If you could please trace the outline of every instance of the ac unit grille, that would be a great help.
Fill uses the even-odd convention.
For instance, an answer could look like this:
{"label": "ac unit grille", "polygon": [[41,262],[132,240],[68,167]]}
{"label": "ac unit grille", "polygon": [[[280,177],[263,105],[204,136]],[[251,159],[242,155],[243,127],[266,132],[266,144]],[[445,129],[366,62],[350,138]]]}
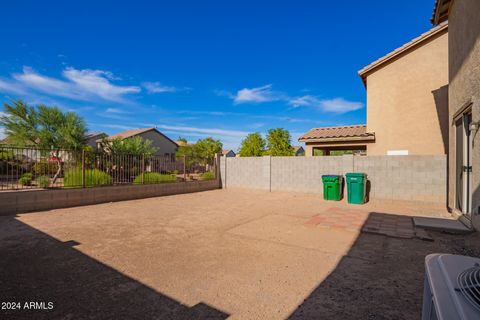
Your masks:
{"label": "ac unit grille", "polygon": [[480,266],[477,264],[473,267],[465,270],[460,273],[457,279],[458,283],[458,289],[469,302],[476,308],[480,311]]}

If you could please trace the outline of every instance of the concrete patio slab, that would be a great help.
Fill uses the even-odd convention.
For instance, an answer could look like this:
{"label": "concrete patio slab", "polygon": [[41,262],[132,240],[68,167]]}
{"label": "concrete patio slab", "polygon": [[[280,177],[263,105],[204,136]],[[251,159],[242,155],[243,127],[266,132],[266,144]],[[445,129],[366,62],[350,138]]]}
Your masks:
{"label": "concrete patio slab", "polygon": [[428,214],[438,212],[438,208],[399,204],[354,206],[323,201],[319,195],[263,192],[231,189],[103,204],[0,217],[0,301],[52,301],[54,306],[52,310],[0,310],[0,319],[227,319],[407,319],[419,319],[421,312],[425,254],[439,252],[478,255],[478,234],[456,236],[430,232],[434,242],[388,237],[359,232],[364,220],[374,216],[389,222],[392,214],[410,217],[421,212]]}
{"label": "concrete patio slab", "polygon": [[420,217],[414,217],[413,220],[415,227],[446,232],[455,233],[469,233],[473,231],[464,225],[464,224],[457,220],[451,219],[434,218]]}

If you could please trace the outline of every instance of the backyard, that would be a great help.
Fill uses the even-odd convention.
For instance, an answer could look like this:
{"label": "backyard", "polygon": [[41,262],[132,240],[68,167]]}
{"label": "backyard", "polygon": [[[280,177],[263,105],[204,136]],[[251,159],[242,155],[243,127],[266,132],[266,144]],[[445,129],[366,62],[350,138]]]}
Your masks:
{"label": "backyard", "polygon": [[[370,202],[363,207],[324,201],[318,195],[280,192],[272,193],[239,189],[224,189],[204,192],[102,204],[0,217],[0,301],[54,303],[51,310],[1,310],[3,318],[68,319],[169,319],[223,319],[229,317],[236,319],[334,318],[349,319],[420,319],[425,255],[435,252],[478,255],[478,233],[467,235],[449,235],[429,231],[430,242],[414,236],[409,217],[416,215],[448,217],[443,207],[399,202]],[[387,235],[359,232],[367,227],[382,231]]]}

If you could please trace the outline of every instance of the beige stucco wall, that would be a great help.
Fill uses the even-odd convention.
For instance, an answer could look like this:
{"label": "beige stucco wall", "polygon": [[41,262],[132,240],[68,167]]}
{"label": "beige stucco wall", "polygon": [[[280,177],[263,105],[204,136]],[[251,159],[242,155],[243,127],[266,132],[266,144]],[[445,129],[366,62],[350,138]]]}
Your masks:
{"label": "beige stucco wall", "polygon": [[177,147],[175,144],[163,136],[159,134],[156,131],[152,130],[146,132],[139,135],[140,136],[144,139],[152,140],[153,142],[153,146],[157,148],[158,150],[156,154],[159,155],[169,154],[172,155],[176,153]]}
{"label": "beige stucco wall", "polygon": [[395,60],[369,72],[367,76],[367,132],[375,132],[376,143],[367,145],[367,155],[386,155],[388,150],[408,150],[410,155],[433,155],[446,154],[448,149],[448,115],[447,111],[448,81],[448,33],[445,31],[431,38],[425,43],[412,49]]}
{"label": "beige stucco wall", "polygon": [[[449,204],[453,209],[455,198],[455,135],[451,121],[453,121],[453,115],[467,103],[472,103],[472,116],[474,122],[480,121],[480,21],[478,14],[480,11],[480,1],[476,0],[458,0],[453,3],[449,17],[449,76],[450,80],[449,89],[450,144],[449,169]],[[473,223],[477,230],[480,230],[480,219],[478,213],[480,201],[480,132],[474,135],[474,144],[472,152],[473,160],[473,195],[472,199],[473,217]]]}

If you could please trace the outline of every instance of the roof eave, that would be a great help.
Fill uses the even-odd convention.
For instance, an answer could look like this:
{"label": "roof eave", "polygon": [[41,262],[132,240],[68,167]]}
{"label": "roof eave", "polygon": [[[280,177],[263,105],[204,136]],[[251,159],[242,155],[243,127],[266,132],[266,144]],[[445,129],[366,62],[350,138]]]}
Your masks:
{"label": "roof eave", "polygon": [[430,21],[433,25],[437,25],[443,22],[448,20],[449,15],[451,7],[454,1],[455,0],[436,0],[434,6],[432,17]]}
{"label": "roof eave", "polygon": [[353,137],[355,136],[345,137],[325,138],[299,138],[298,141],[301,142],[316,142],[320,143],[331,142],[353,142],[366,141],[370,142],[375,140],[375,136],[373,133],[367,136],[359,136]]}
{"label": "roof eave", "polygon": [[379,59],[366,66],[357,72],[360,77],[366,88],[367,84],[367,78],[371,73],[380,68],[384,65],[400,57],[411,50],[412,50],[440,34],[448,30],[448,23],[443,24],[445,25],[435,27],[400,47],[396,49]]}

